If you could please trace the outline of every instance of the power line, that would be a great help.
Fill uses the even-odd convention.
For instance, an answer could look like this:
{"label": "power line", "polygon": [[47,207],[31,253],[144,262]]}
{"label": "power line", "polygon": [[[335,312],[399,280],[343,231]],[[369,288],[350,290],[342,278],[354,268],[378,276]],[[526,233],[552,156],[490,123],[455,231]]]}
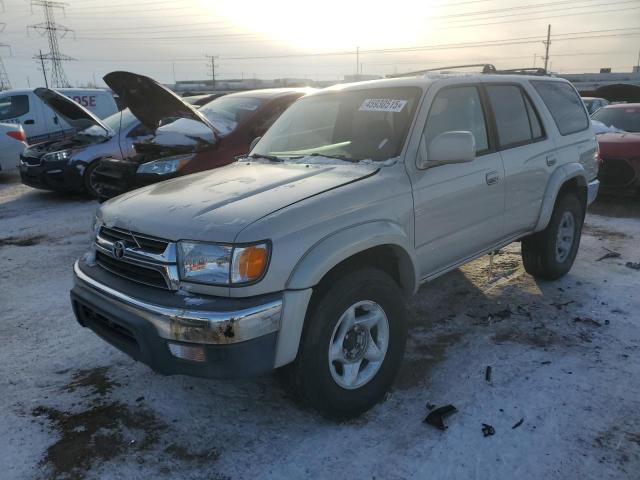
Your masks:
{"label": "power line", "polygon": [[[74,31],[66,27],[55,22],[54,13],[54,9],[59,9],[64,10],[66,3],[46,0],[31,0],[31,6],[39,6],[43,8],[45,18],[45,22],[28,26],[27,30],[34,30],[43,35],[47,35],[49,46],[49,52],[45,54],[40,53],[33,57],[40,61],[44,70],[44,60],[48,60],[51,64],[51,75],[52,85],[56,87],[68,87],[70,85],[63,68],[62,62],[74,59],[61,53],[58,44],[58,36],[60,31],[61,38]],[[45,75],[45,84],[46,82],[46,72],[42,71]]]}

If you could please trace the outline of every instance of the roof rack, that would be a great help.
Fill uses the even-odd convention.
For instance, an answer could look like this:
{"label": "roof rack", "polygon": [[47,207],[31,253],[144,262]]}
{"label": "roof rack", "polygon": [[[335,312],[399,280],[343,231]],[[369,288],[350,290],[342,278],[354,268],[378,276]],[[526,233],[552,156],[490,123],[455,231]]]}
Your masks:
{"label": "roof rack", "polygon": [[431,72],[451,70],[474,67],[482,67],[481,74],[497,74],[534,75],[543,76],[548,74],[544,68],[522,68],[499,70],[492,64],[467,64],[465,65],[458,65],[443,67],[425,69],[421,70],[398,74],[388,75],[388,78],[406,77],[419,75]]}

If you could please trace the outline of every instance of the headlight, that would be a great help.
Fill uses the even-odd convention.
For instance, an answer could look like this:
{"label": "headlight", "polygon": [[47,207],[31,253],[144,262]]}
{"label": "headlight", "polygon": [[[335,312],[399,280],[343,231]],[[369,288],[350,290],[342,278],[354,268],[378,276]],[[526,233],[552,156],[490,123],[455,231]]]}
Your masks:
{"label": "headlight", "polygon": [[137,173],[148,174],[166,175],[176,172],[185,166],[193,157],[193,155],[177,156],[148,162],[140,165],[137,170]]}
{"label": "headlight", "polygon": [[269,262],[270,252],[270,244],[265,242],[249,245],[236,246],[221,244],[214,244],[184,241],[179,243],[179,263],[181,279],[194,282],[218,285],[235,285],[248,284],[260,280],[266,271]]}
{"label": "headlight", "polygon": [[42,158],[42,162],[48,162],[63,161],[68,160],[71,154],[71,150],[63,150],[61,151],[53,152],[45,154]]}

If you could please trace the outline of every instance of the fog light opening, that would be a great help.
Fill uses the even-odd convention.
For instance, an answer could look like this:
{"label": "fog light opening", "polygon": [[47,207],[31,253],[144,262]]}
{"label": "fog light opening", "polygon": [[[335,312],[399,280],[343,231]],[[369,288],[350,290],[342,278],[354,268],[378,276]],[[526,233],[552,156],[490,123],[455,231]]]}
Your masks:
{"label": "fog light opening", "polygon": [[188,345],[168,342],[169,349],[173,356],[185,360],[197,362],[205,362],[205,351],[203,346],[195,345]]}

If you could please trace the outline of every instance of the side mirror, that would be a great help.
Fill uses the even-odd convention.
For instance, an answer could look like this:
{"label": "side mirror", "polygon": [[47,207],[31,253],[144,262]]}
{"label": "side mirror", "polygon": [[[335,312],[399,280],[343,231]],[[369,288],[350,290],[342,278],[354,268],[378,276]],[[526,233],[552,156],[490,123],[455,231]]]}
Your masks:
{"label": "side mirror", "polygon": [[426,140],[423,135],[420,144],[418,167],[422,169],[440,165],[471,162],[475,159],[475,139],[473,134],[468,131],[449,131],[441,134],[434,138],[427,147]]}
{"label": "side mirror", "polygon": [[261,138],[261,136],[257,136],[259,137],[254,138],[250,144],[249,148],[249,152],[251,152],[260,140]]}

